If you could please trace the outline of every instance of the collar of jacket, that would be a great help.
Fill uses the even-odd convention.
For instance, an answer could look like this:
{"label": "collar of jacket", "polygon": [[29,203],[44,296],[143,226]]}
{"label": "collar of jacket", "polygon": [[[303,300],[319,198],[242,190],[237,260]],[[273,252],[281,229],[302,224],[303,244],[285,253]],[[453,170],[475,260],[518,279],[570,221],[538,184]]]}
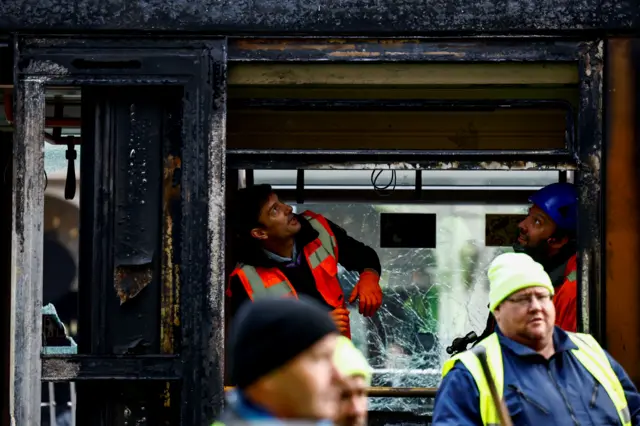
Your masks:
{"label": "collar of jacket", "polygon": [[[287,421],[277,418],[265,409],[249,401],[244,394],[236,389],[234,389],[227,392],[227,403],[230,409],[235,412],[235,414],[243,420],[250,422],[258,422],[270,425],[285,425],[295,423],[291,421]],[[314,421],[294,422],[297,424],[320,426],[332,426],[334,422],[327,420],[323,420],[319,421]]]}
{"label": "collar of jacket", "polygon": [[[520,357],[533,356],[539,356],[539,354],[528,346],[521,344],[505,336],[504,336],[497,325],[495,330],[497,334],[501,345],[506,348],[515,355]],[[554,325],[553,340],[556,354],[557,353],[578,349],[578,348],[571,340],[565,331]]]}
{"label": "collar of jacket", "polygon": [[564,283],[566,277],[565,274],[568,262],[572,257],[576,255],[577,248],[575,243],[569,242],[568,244],[561,248],[557,254],[551,258],[540,262],[543,266],[545,270],[549,275],[555,288],[558,287]]}
{"label": "collar of jacket", "polygon": [[265,409],[249,401],[241,391],[234,389],[227,393],[227,402],[232,410],[241,418],[245,420],[272,420],[276,418]]}

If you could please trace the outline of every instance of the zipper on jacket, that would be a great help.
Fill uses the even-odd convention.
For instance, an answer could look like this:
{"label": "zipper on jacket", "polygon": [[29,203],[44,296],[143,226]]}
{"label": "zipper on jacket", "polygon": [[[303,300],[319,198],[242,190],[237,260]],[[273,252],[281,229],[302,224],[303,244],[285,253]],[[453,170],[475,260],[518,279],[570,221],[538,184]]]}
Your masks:
{"label": "zipper on jacket", "polygon": [[560,393],[565,404],[575,425],[578,426],[580,425],[573,409],[566,396],[556,381],[550,369],[547,367],[548,376],[554,384],[559,393]]}
{"label": "zipper on jacket", "polygon": [[540,404],[527,396],[521,389],[516,386],[512,384],[511,384],[507,386],[516,392],[516,393],[526,401],[531,404],[537,408],[542,412],[545,414],[549,414],[549,411],[546,409]]}
{"label": "zipper on jacket", "polygon": [[599,384],[596,380],[594,387],[590,403],[590,407],[593,408],[595,408],[597,395],[599,387]]}

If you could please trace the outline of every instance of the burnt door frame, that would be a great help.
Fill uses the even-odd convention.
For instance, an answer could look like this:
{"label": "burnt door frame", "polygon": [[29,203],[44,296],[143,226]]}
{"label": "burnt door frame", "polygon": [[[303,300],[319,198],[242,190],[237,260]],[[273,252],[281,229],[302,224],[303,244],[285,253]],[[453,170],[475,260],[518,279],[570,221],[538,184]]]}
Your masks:
{"label": "burnt door frame", "polygon": [[[181,424],[208,425],[223,404],[223,328],[224,246],[223,209],[225,175],[226,39],[175,41],[113,38],[95,39],[21,36],[15,40],[15,64],[16,133],[14,153],[14,204],[13,245],[14,255],[12,307],[15,331],[12,338],[13,369],[11,415],[17,424],[40,424],[40,380],[59,381],[134,380],[179,382],[181,390]],[[96,315],[91,322],[90,348],[98,352],[72,356],[43,356],[41,369],[42,244],[43,196],[45,88],[58,86],[105,87],[171,86],[183,88],[181,140],[179,187],[181,232],[189,237],[182,240],[179,257],[185,260],[179,271],[181,309],[180,322],[181,340],[174,355],[116,355],[99,344],[105,320],[104,315]],[[115,218],[111,209],[102,207],[101,202],[112,203],[106,166],[100,154],[117,140],[102,129],[101,146],[96,148],[94,158],[99,161],[88,180],[100,187],[83,191],[88,208],[81,214],[84,236],[82,242],[90,255],[81,271],[79,286],[112,291],[107,297],[113,297],[113,264],[109,264],[109,255],[98,253],[105,248],[98,239],[111,229]],[[84,301],[99,305],[102,294]],[[90,308],[101,311],[101,305]]]}

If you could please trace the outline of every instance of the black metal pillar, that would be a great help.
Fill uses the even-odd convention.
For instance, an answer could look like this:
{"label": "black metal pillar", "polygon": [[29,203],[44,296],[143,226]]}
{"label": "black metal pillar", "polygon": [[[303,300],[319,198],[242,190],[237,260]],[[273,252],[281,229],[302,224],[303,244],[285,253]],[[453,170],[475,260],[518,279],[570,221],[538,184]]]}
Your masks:
{"label": "black metal pillar", "polygon": [[599,340],[604,337],[603,320],[602,316],[604,299],[602,292],[604,285],[604,270],[601,260],[603,256],[602,238],[603,226],[603,188],[602,169],[603,161],[602,138],[603,66],[603,41],[584,43],[579,62],[580,82],[580,104],[578,114],[577,139],[577,158],[579,166],[576,182],[580,190],[579,196],[578,269],[578,289],[577,310],[578,330],[591,334]]}
{"label": "black metal pillar", "polygon": [[182,358],[185,364],[182,399],[182,425],[208,426],[223,407],[224,344],[225,235],[224,231],[225,203],[226,57],[226,44],[217,43],[209,49],[210,59],[203,62],[201,70],[202,80],[188,85],[185,100],[182,160],[183,235],[181,279],[182,320]]}

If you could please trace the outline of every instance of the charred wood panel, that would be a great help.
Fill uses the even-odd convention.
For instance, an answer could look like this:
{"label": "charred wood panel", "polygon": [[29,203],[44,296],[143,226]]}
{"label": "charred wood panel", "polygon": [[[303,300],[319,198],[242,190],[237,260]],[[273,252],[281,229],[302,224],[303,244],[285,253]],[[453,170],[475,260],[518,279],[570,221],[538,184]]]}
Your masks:
{"label": "charred wood panel", "polygon": [[82,218],[83,230],[83,267],[92,269],[81,275],[94,284],[91,290],[91,312],[80,320],[81,327],[90,326],[91,343],[87,344],[87,333],[82,333],[82,351],[100,354],[158,353],[160,332],[157,308],[160,301],[160,276],[161,247],[160,234],[163,130],[168,109],[180,101],[180,94],[167,89],[149,88],[122,88],[83,89],[84,140],[93,142],[84,146],[83,169],[95,171],[85,178]]}
{"label": "charred wood panel", "polygon": [[345,39],[341,40],[292,38],[292,39],[243,39],[230,40],[229,49],[229,61],[302,62],[314,61],[331,62],[346,62],[373,61],[396,62],[404,61],[427,62],[441,61],[452,62],[501,62],[524,61],[577,61],[579,52],[579,43],[574,41],[562,41],[550,40],[528,41],[524,47],[521,40],[471,40],[463,42],[447,40],[439,41],[415,39]]}
{"label": "charred wood panel", "polygon": [[[160,302],[161,284],[160,263],[162,258],[161,243],[161,230],[162,162],[163,130],[173,124],[166,123],[169,110],[180,104],[181,92],[172,88],[105,88],[105,93],[114,104],[116,125],[115,144],[115,170],[113,174],[115,195],[113,258],[112,289],[106,291],[106,300],[112,301],[108,306],[107,316],[109,325],[107,332],[107,347],[110,354],[160,353],[160,328],[158,310]],[[179,120],[179,116],[173,116],[172,120]],[[93,92],[91,98],[97,97]],[[114,298],[114,290],[118,297]]]}
{"label": "charred wood panel", "polygon": [[602,325],[602,291],[604,280],[601,261],[603,253],[602,240],[603,199],[602,184],[602,174],[603,78],[603,42],[584,43],[580,61],[580,104],[578,114],[577,139],[578,144],[577,157],[579,168],[576,181],[579,188],[578,241],[578,283],[577,316],[578,330],[591,334],[599,340],[604,337]]}
{"label": "charred wood panel", "polygon": [[[162,208],[163,163],[162,156],[167,133],[180,123],[180,106],[183,92],[180,87],[120,87],[83,88],[83,140],[92,142],[84,145],[83,170],[94,170],[83,182],[82,230],[83,252],[85,259],[82,276],[91,286],[82,286],[80,291],[85,313],[80,319],[81,351],[85,353],[122,355],[159,353],[161,340],[160,311],[162,284],[161,263],[163,259],[161,226]],[[101,417],[101,421],[113,416],[119,417],[123,412],[122,403],[114,400],[112,405]],[[87,420],[102,410],[85,410],[79,405],[79,418]],[[96,389],[95,385],[84,384],[78,388],[89,392]],[[87,401],[80,394],[80,403],[94,404]],[[161,390],[152,399],[160,399]]]}
{"label": "charred wood panel", "polygon": [[71,381],[116,380],[137,381],[144,380],[179,381],[182,373],[182,365],[178,356],[159,356],[155,355],[147,356],[143,355],[129,356],[107,356],[75,355],[73,356],[48,356],[43,359],[42,380],[56,382]]}
{"label": "charred wood panel", "polygon": [[83,32],[99,30],[138,31],[206,32],[218,34],[240,33],[266,34],[373,34],[390,35],[414,33],[435,35],[484,34],[522,34],[596,30],[636,30],[640,24],[640,4],[633,0],[566,0],[562,2],[551,0],[534,0],[477,2],[473,0],[436,0],[425,2],[390,0],[371,1],[367,0],[260,0],[249,2],[202,0],[194,2],[150,2],[142,0],[112,0],[107,5],[90,0],[80,0],[72,2],[54,2],[50,0],[6,0],[0,3],[0,27],[7,31],[32,31]]}
{"label": "charred wood panel", "polygon": [[223,407],[224,314],[225,252],[225,133],[226,111],[226,41],[211,43],[208,53],[200,59],[200,71],[195,79],[187,85],[184,99],[181,183],[182,213],[182,265],[180,271],[181,326],[182,340],[181,352],[185,371],[182,396],[182,424],[204,426],[209,425]]}

